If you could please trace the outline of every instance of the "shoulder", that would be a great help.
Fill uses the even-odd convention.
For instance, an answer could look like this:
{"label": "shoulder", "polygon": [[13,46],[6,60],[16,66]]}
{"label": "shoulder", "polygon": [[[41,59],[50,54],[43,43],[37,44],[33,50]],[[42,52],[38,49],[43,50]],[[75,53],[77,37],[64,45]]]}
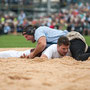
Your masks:
{"label": "shoulder", "polygon": [[53,44],[48,47],[57,47],[57,44]]}
{"label": "shoulder", "polygon": [[35,32],[34,36],[36,41],[38,41],[40,37],[44,36],[45,38],[46,36],[46,32],[47,28],[46,30],[47,27],[45,26],[41,26],[35,30]]}
{"label": "shoulder", "polygon": [[41,26],[37,28],[36,31],[37,31],[40,30],[38,31],[42,30],[46,30],[51,29],[49,27],[45,26]]}
{"label": "shoulder", "polygon": [[51,54],[57,50],[57,44],[54,44],[45,49],[43,53],[46,54],[47,53],[51,53]]}
{"label": "shoulder", "polygon": [[51,45],[46,49],[49,49],[53,51],[56,51],[57,49],[57,44],[53,44]]}

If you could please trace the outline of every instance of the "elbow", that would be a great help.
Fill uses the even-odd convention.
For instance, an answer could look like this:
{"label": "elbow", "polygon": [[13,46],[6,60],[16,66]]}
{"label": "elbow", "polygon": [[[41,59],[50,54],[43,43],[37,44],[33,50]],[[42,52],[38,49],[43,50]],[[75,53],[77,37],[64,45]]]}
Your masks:
{"label": "elbow", "polygon": [[46,43],[41,43],[41,49],[43,49],[43,51],[46,47]]}
{"label": "elbow", "polygon": [[46,43],[43,43],[42,46],[42,48],[46,48]]}

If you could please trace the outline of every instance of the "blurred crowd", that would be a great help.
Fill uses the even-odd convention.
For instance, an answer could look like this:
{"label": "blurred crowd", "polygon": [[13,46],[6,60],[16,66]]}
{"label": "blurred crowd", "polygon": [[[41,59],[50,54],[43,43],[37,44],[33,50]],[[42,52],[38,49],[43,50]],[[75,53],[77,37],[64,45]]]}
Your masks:
{"label": "blurred crowd", "polygon": [[68,8],[60,9],[58,13],[54,13],[50,15],[46,16],[31,20],[27,19],[27,17],[24,11],[21,11],[19,15],[17,16],[10,15],[12,16],[5,14],[7,15],[0,15],[0,34],[7,34],[16,32],[17,33],[22,32],[24,27],[30,24],[38,26],[47,26],[51,28],[54,28],[60,30],[68,30],[69,32],[71,31],[75,31],[79,32],[83,35],[90,35],[90,6],[87,2],[86,4],[81,3],[77,3],[79,4],[72,5]]}

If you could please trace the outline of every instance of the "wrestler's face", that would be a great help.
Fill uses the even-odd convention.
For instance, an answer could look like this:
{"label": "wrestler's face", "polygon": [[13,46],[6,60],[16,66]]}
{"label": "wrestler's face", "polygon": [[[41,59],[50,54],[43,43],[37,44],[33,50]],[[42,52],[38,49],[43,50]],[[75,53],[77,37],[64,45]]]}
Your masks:
{"label": "wrestler's face", "polygon": [[33,35],[29,35],[25,34],[24,36],[26,39],[27,40],[31,41],[33,44],[35,41],[34,36]]}
{"label": "wrestler's face", "polygon": [[62,44],[61,46],[57,45],[57,49],[58,53],[62,56],[65,56],[67,54],[69,47],[69,45],[65,46],[67,45]]}

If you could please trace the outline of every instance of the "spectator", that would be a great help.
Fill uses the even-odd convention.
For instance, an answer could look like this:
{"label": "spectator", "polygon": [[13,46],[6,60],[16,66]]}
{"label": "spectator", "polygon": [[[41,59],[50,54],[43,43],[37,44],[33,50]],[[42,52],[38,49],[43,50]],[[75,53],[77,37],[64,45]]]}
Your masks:
{"label": "spectator", "polygon": [[18,17],[18,26],[23,24],[24,19],[26,18],[26,15],[22,10]]}
{"label": "spectator", "polygon": [[4,34],[6,34],[10,33],[11,29],[9,25],[7,24],[9,23],[5,23],[4,30]]}
{"label": "spectator", "polygon": [[0,35],[3,34],[3,26],[0,22]]}

